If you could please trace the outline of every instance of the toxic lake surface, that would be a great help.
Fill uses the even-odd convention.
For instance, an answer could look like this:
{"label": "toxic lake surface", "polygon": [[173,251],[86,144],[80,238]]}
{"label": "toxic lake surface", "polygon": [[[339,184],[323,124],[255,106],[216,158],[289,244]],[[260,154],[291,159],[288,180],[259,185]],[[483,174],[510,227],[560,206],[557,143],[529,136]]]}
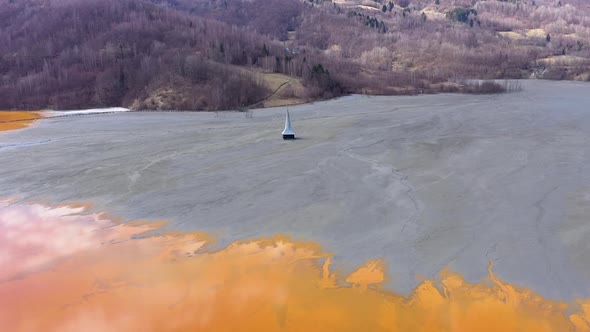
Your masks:
{"label": "toxic lake surface", "polygon": [[282,141],[285,108],[254,110],[251,117],[243,113],[214,113],[158,112],[105,114],[41,119],[29,129],[0,133],[0,189],[3,198],[57,203],[92,202],[95,211],[107,211],[126,220],[168,220],[168,230],[203,231],[215,235],[219,246],[241,239],[284,234],[296,240],[318,241],[327,252],[334,253],[340,271],[349,271],[369,259],[383,258],[391,278],[386,286],[395,291],[410,292],[422,278],[435,278],[444,267],[463,275],[469,282],[484,279],[490,259],[494,264],[494,271],[503,278],[547,297],[564,300],[590,297],[590,83],[525,81],[523,92],[489,96],[453,95],[446,94],[404,97],[370,97],[358,95],[289,108],[298,141]]}

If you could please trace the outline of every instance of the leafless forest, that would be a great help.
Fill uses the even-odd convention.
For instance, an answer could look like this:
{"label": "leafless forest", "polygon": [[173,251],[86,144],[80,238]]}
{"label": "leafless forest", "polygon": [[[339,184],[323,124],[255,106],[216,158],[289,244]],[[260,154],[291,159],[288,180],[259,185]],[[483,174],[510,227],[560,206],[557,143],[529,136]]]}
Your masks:
{"label": "leafless forest", "polygon": [[335,1],[303,0],[0,0],[0,109],[63,109],[116,106],[197,110],[230,109],[254,104],[271,93],[263,78],[266,73],[278,73],[301,80],[306,99],[327,98],[347,93],[403,94],[462,91],[480,93],[496,89],[473,89],[459,83],[464,79],[532,78],[590,80],[590,3],[583,0],[339,0]]}

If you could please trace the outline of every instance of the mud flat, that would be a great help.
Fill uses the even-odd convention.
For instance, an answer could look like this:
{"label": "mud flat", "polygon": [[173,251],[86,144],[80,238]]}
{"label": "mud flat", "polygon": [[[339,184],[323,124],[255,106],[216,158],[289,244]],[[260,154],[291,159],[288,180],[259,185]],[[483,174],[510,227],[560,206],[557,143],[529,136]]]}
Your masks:
{"label": "mud flat", "polygon": [[102,114],[39,120],[34,128],[0,133],[0,188],[3,197],[18,197],[21,201],[70,202],[95,202],[96,211],[108,211],[127,220],[146,218],[170,220],[169,229],[206,231],[220,239],[220,245],[235,240],[280,234],[321,243],[326,251],[335,253],[341,271],[349,271],[369,259],[383,258],[392,277],[388,286],[396,291],[410,292],[422,276],[431,279],[446,267],[465,276],[467,280],[478,281],[487,275],[489,260],[494,261],[494,271],[502,278],[554,299],[590,298],[590,145],[590,83],[526,81],[522,92],[491,96],[433,95],[410,97],[377,97],[353,96],[289,108],[299,140],[287,143],[280,138],[285,108],[257,110],[250,115],[241,113],[175,113],[163,112]]}

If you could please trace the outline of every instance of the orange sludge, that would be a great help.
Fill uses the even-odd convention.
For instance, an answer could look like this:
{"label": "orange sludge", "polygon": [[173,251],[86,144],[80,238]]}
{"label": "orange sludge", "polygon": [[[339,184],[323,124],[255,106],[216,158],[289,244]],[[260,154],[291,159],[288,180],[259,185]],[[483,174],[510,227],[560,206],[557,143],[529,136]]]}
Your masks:
{"label": "orange sludge", "polygon": [[508,284],[493,273],[490,263],[489,278],[477,284],[468,283],[458,274],[443,270],[437,280],[424,280],[408,297],[384,290],[381,283],[387,278],[382,260],[369,261],[348,276],[340,276],[331,270],[332,258],[316,244],[292,241],[286,236],[239,241],[215,251],[206,248],[213,240],[203,233],[173,233],[151,236],[145,234],[162,224],[120,224],[100,214],[89,214],[81,207],[49,207],[38,204],[20,205],[0,201],[0,326],[7,331],[308,331],[403,331],[407,332],[462,331],[590,331],[590,301],[582,300],[573,306],[545,299],[529,290]]}
{"label": "orange sludge", "polygon": [[41,112],[29,111],[0,111],[0,131],[5,131],[10,130],[21,129],[27,127],[36,120],[42,117]]}

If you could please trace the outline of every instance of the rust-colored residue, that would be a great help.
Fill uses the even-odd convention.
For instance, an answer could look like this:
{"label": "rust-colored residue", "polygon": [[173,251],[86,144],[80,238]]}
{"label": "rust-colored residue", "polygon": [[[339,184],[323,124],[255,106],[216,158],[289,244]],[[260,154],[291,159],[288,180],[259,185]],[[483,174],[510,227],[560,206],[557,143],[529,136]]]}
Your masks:
{"label": "rust-colored residue", "polygon": [[41,112],[25,111],[0,111],[0,131],[12,130],[25,128],[27,127],[36,120],[42,117]]}
{"label": "rust-colored residue", "polygon": [[120,224],[97,214],[87,214],[83,207],[47,207],[39,204],[21,205],[0,201],[0,325],[2,331],[340,331],[470,331],[590,331],[590,301],[581,301],[573,307],[545,299],[531,291],[505,283],[490,270],[490,277],[477,284],[468,283],[459,275],[443,270],[439,280],[425,280],[407,297],[382,290],[380,283],[387,278],[381,260],[370,261],[348,276],[339,276],[331,270],[331,259],[317,244],[296,242],[284,237],[237,242],[215,252],[206,248],[212,240],[200,233],[178,233],[150,236],[145,233],[162,225],[144,223]]}

